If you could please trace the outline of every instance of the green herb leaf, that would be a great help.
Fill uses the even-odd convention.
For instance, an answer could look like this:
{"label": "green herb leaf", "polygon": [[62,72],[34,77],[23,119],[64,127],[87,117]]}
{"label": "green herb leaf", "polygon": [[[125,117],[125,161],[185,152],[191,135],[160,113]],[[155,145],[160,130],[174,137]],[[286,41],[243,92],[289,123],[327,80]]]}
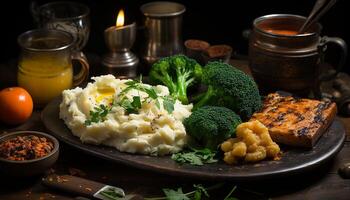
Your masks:
{"label": "green herb leaf", "polygon": [[[135,81],[129,81],[124,84],[128,85],[128,87],[127,87],[119,93],[118,97],[125,95],[129,90],[134,89],[141,91],[142,91],[148,94],[148,98],[150,98],[157,101],[155,103],[158,109],[160,108],[160,104],[159,102],[157,93],[153,87],[148,88],[143,85],[142,84],[142,75],[139,82]],[[174,107],[175,101],[173,98],[169,97],[162,97],[163,99],[163,107],[167,112],[171,114],[174,110]],[[137,109],[132,109],[134,108],[130,107],[128,102],[124,102],[120,103],[125,109],[130,111],[131,113],[135,113],[135,110]],[[144,102],[147,100],[146,98]],[[135,101],[134,99],[133,102]]]}
{"label": "green herb leaf", "polygon": [[133,108],[131,104],[130,100],[125,97],[125,98],[120,101],[119,104],[120,106],[124,108],[127,112],[129,112],[133,110]]}
{"label": "green herb leaf", "polygon": [[[207,191],[210,190],[216,189],[221,187],[225,184],[221,183],[219,183],[212,186],[205,188],[202,185],[198,184],[199,185],[194,184],[193,186],[195,189],[189,192],[185,193],[183,193],[182,188],[178,188],[177,190],[169,189],[167,188],[163,189],[163,193],[164,192],[166,196],[164,197],[143,198],[146,200],[201,200],[203,196],[203,194],[207,197],[209,197],[209,195]],[[232,194],[231,192],[230,195]]]}
{"label": "green herb leaf", "polygon": [[112,108],[112,106],[107,106],[103,104],[102,104],[98,106],[100,107],[95,107],[93,111],[90,111],[90,118],[85,121],[85,125],[91,125],[92,123],[96,123],[105,121],[106,119],[106,117],[111,110]]}
{"label": "green herb leaf", "polygon": [[163,106],[166,111],[170,114],[173,112],[174,108],[175,100],[170,98],[163,98]]}
{"label": "green herb leaf", "polygon": [[201,200],[202,199],[201,196],[202,198],[202,193],[200,191],[196,190],[193,197],[193,200]]}
{"label": "green herb leaf", "polygon": [[188,163],[192,165],[203,165],[203,163],[201,159],[193,152],[189,152],[185,153],[177,153],[172,155],[171,158],[177,162],[181,164]]}
{"label": "green herb leaf", "polygon": [[100,114],[101,118],[103,118],[107,116],[110,110],[111,109],[106,106],[102,104],[103,105],[100,105],[101,110],[100,108]]}
{"label": "green herb leaf", "polygon": [[190,198],[183,193],[182,188],[178,188],[177,191],[172,189],[164,188],[166,189],[163,189],[164,194],[166,195],[166,199],[169,200],[190,200]]}
{"label": "green herb leaf", "polygon": [[215,159],[214,158],[216,154],[216,152],[211,150],[207,148],[201,149],[197,149],[191,148],[192,151],[203,160],[204,160],[204,163],[214,163],[218,161],[219,160]]}
{"label": "green herb leaf", "polygon": [[133,101],[130,101],[128,98],[124,97],[119,103],[119,105],[125,109],[128,113],[138,113],[138,111],[141,107],[142,106],[141,102],[141,98],[138,96],[134,96],[133,99]]}
{"label": "green herb leaf", "polygon": [[159,109],[160,109],[160,103],[158,99],[156,99],[155,102],[156,107]]}
{"label": "green herb leaf", "polygon": [[232,193],[236,190],[237,186],[234,186],[227,195],[224,199],[225,200],[239,200],[237,198],[233,197],[231,197]]}
{"label": "green herb leaf", "polygon": [[133,109],[137,109],[137,110],[141,108],[141,98],[138,96],[134,96],[133,98],[133,102],[130,104],[135,108]]}
{"label": "green herb leaf", "polygon": [[93,122],[89,119],[85,120],[84,124],[87,126],[91,125],[92,123]]}
{"label": "green herb leaf", "polygon": [[128,86],[137,84],[139,82],[137,82],[133,80],[125,82],[126,86],[127,84]]}
{"label": "green herb leaf", "polygon": [[171,157],[172,159],[181,164],[188,163],[192,165],[200,165],[212,163],[218,162],[217,161],[214,157],[216,153],[217,152],[213,152],[209,149],[206,148],[204,149],[199,150],[195,149],[190,149],[193,151],[186,152],[182,152],[174,154]]}
{"label": "green herb leaf", "polygon": [[133,99],[132,103],[128,98],[124,97],[126,98],[123,98],[119,104],[119,105],[125,109],[127,113],[136,113],[138,112],[138,108],[133,105],[133,104],[137,105],[138,103],[135,102],[134,104],[135,99],[133,97]]}
{"label": "green herb leaf", "polygon": [[153,89],[155,88],[144,88],[144,91],[148,94],[150,98],[155,99],[159,98],[158,97],[158,96],[155,90]]}
{"label": "green herb leaf", "polygon": [[122,97],[124,95],[129,91],[132,89],[135,89],[136,88],[136,84],[131,84],[133,85],[130,85],[121,91],[118,95],[118,97]]}
{"label": "green herb leaf", "polygon": [[209,197],[209,195],[206,189],[200,184],[193,184],[193,186],[196,190],[197,191],[204,194],[206,197]]}
{"label": "green herb leaf", "polygon": [[[124,83],[128,86],[120,92],[117,99],[122,99],[118,102],[113,102],[112,106],[100,105],[99,107],[95,107],[93,111],[90,111],[90,118],[85,121],[85,125],[90,125],[93,123],[103,122],[108,114],[111,110],[113,106],[118,105],[122,107],[129,113],[138,113],[138,111],[142,106],[142,104],[140,96],[133,96],[132,101],[128,99],[125,95],[127,93],[132,89],[136,89],[137,90],[142,91],[148,94],[148,98],[147,98],[142,102],[145,102],[150,99],[155,100],[155,104],[159,110],[160,108],[160,104],[156,90],[152,87],[149,88],[142,84],[142,74],[139,81],[133,80]],[[174,110],[175,99],[169,97],[163,97],[163,107],[167,112],[171,114]]]}

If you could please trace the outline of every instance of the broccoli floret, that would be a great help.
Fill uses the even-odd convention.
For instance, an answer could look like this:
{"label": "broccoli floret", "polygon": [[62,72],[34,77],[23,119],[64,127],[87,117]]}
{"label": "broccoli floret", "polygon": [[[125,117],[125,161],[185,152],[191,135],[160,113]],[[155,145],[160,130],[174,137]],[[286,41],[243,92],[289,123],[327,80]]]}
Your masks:
{"label": "broccoli floret", "polygon": [[174,56],[166,57],[161,59],[154,64],[151,69],[149,74],[150,80],[153,84],[163,84],[168,87],[171,95],[175,98],[179,99],[183,104],[188,104],[187,89],[190,86],[200,82],[202,75],[202,67],[194,60],[187,57],[183,55],[176,55]]}
{"label": "broccoli floret", "polygon": [[260,96],[258,88],[256,84],[252,78],[241,71],[235,68],[228,64],[220,62],[210,62],[204,67],[203,72],[202,82],[208,86],[206,93],[202,94],[194,108],[197,109],[202,106],[207,105],[212,105],[221,106],[229,108],[235,112],[240,115],[243,120],[248,120],[254,112],[258,110],[262,105]]}
{"label": "broccoli floret", "polygon": [[216,149],[218,145],[228,138],[235,136],[235,132],[236,128],[241,122],[240,117],[231,110],[227,108],[223,107],[211,106],[205,106],[198,109],[192,113],[189,117],[184,120],[184,124],[186,131],[191,137],[197,143],[201,146],[206,147],[212,149]]}

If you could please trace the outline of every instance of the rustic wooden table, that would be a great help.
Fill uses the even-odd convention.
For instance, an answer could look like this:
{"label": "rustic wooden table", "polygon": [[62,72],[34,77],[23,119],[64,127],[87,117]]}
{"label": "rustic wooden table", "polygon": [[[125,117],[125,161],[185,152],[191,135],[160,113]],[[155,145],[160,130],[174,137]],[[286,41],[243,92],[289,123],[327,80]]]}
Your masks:
{"label": "rustic wooden table", "polygon": [[[211,192],[211,199],[222,199],[234,184],[238,189],[234,192],[234,196],[240,199],[319,199],[350,199],[350,179],[343,179],[338,175],[337,170],[342,164],[350,162],[350,118],[339,117],[346,127],[347,137],[344,147],[336,157],[331,161],[313,170],[306,173],[289,177],[282,177],[276,180],[262,180],[254,182],[227,182],[224,187]],[[211,185],[216,183],[191,179],[171,176],[145,171],[114,163],[90,156],[67,145],[61,143],[61,150],[59,159],[51,171],[54,171],[59,174],[73,174],[104,183],[121,187],[125,189],[127,193],[135,193],[150,197],[158,196],[162,195],[161,189],[183,187],[184,190],[188,189],[194,183],[201,183],[205,185]],[[71,195],[59,191],[55,191],[44,187],[40,184],[41,177],[35,177],[24,179],[11,178],[0,175],[0,200],[45,199],[80,199]],[[33,130],[46,131],[40,119],[40,110],[36,110],[28,122],[17,127],[7,127],[0,124],[0,133],[16,130]],[[0,87],[11,85],[15,83],[14,69],[6,65],[0,65]],[[243,60],[232,60],[233,64],[248,72],[247,62]]]}

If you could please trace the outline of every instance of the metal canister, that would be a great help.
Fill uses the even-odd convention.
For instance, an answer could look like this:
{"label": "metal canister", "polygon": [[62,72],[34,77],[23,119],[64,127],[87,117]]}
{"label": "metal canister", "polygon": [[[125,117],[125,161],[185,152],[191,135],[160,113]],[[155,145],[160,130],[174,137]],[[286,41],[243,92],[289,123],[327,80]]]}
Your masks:
{"label": "metal canister", "polygon": [[171,55],[183,53],[182,28],[182,16],[186,9],[184,5],[178,3],[172,2],[162,2],[153,2],[145,4],[141,6],[141,10],[145,17],[145,40],[144,45],[142,51],[142,58],[145,63],[149,66],[159,59]]}
{"label": "metal canister", "polygon": [[[253,30],[249,42],[249,55],[250,61],[249,65],[253,76],[257,83],[262,93],[272,92],[278,90],[282,90],[301,95],[305,95],[310,93],[310,91],[318,91],[320,81],[332,78],[338,73],[343,66],[345,62],[347,51],[345,42],[341,38],[320,37],[322,27],[320,24],[316,24],[305,33],[299,34],[297,31],[306,18],[298,15],[280,14],[273,14],[260,17],[254,20],[253,25]],[[326,44],[331,42],[341,46],[341,60],[337,68],[334,73],[329,73],[321,78],[321,74],[320,63],[326,48]],[[296,31],[296,34],[280,34],[272,30]]]}

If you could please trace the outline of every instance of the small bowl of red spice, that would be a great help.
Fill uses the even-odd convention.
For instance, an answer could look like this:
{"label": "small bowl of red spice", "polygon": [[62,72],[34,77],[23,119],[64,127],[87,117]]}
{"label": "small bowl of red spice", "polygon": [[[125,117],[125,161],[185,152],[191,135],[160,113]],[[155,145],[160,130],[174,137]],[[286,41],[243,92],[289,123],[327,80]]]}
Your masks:
{"label": "small bowl of red spice", "polygon": [[49,168],[57,161],[59,153],[59,144],[57,140],[52,136],[48,134],[42,132],[32,131],[18,131],[16,132],[8,133],[0,136],[0,172],[6,175],[17,176],[31,176],[40,174],[45,172],[45,170]]}
{"label": "small bowl of red spice", "polygon": [[210,44],[207,42],[202,40],[192,39],[188,39],[190,40],[186,40],[184,44],[186,48],[186,55],[191,58],[196,60],[199,64],[203,65],[205,64],[203,58],[202,53],[210,47]]}

